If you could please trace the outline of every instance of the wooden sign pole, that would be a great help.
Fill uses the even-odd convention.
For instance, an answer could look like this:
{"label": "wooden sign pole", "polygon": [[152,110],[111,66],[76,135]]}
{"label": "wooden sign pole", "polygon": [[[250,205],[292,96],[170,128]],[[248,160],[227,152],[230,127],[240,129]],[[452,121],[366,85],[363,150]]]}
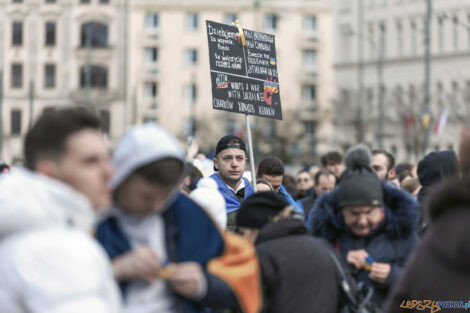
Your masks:
{"label": "wooden sign pole", "polygon": [[[251,171],[252,181],[252,185],[254,192],[257,192],[256,179],[255,173],[253,147],[252,142],[251,131],[248,114],[245,114],[246,130],[247,138],[248,140],[249,156]],[[246,45],[246,41],[244,33],[239,20],[237,19],[233,24],[234,24],[234,26],[238,28],[241,43],[244,48]]]}

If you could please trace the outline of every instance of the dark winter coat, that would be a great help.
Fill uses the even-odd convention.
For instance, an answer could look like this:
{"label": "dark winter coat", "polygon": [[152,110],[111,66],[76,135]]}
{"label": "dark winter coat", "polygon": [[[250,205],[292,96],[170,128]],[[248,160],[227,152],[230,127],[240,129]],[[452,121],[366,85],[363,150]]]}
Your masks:
{"label": "dark winter coat", "polygon": [[335,246],[345,262],[349,251],[364,249],[375,262],[391,264],[391,271],[384,285],[369,279],[370,272],[363,270],[355,270],[351,268],[352,273],[357,283],[363,282],[367,286],[371,286],[374,290],[373,302],[381,306],[390,288],[402,271],[406,259],[419,240],[414,231],[418,217],[418,203],[405,191],[389,186],[383,181],[382,184],[385,216],[379,226],[366,236],[355,236],[345,224],[341,211],[337,209],[337,187],[332,191],[322,195],[317,201],[308,219],[313,235],[319,237],[325,238]]}
{"label": "dark winter coat", "polygon": [[324,312],[337,312],[339,293],[335,266],[327,252],[327,243],[311,237],[308,233],[302,220],[289,218],[275,223],[269,223],[261,229],[256,245],[262,276],[264,295],[264,305],[263,312],[276,313],[282,313],[293,312],[297,313]]}
{"label": "dark winter coat", "polygon": [[430,226],[422,241],[409,261],[403,275],[393,289],[385,306],[385,312],[403,312],[400,306],[404,300],[462,301],[467,302],[470,291],[470,226],[470,179],[464,180],[454,180],[438,187],[428,200],[428,205],[426,210],[430,217]]}
{"label": "dark winter coat", "polygon": [[419,162],[417,170],[419,181],[422,186],[417,195],[417,199],[420,204],[420,217],[418,229],[418,233],[422,236],[424,234],[427,227],[427,223],[424,212],[424,203],[427,195],[431,193],[432,187],[446,178],[452,177],[458,175],[457,160],[456,154],[452,149],[447,151],[440,151],[432,152],[427,155]]}

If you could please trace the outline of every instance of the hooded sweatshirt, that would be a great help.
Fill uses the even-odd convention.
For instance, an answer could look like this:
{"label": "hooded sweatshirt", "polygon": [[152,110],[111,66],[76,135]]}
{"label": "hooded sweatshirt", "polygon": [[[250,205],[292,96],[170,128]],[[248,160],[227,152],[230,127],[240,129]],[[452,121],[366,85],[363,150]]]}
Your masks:
{"label": "hooded sweatshirt", "polygon": [[24,169],[14,169],[11,174],[0,179],[0,256],[0,301],[2,312],[67,313],[105,313],[120,312],[120,298],[109,261],[101,248],[89,235],[94,221],[94,214],[89,202],[84,196],[63,183]]}

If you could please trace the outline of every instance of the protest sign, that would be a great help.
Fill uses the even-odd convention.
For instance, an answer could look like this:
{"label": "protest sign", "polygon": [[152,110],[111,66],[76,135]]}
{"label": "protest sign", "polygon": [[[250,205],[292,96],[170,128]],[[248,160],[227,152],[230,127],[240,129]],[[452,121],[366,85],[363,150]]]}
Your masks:
{"label": "protest sign", "polygon": [[239,31],[236,27],[210,21],[206,21],[209,46],[210,69],[212,85],[213,105],[214,109],[222,110],[274,119],[282,120],[282,115],[277,67],[274,35],[243,29],[246,42],[246,46],[242,45]]}

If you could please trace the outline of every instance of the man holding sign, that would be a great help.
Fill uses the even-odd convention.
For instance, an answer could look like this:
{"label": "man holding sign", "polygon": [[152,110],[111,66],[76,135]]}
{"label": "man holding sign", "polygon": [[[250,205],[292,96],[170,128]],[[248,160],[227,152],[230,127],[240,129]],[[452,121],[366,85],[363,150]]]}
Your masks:
{"label": "man holding sign", "polygon": [[220,139],[216,148],[216,155],[214,159],[214,169],[218,172],[210,176],[217,182],[219,190],[226,202],[227,218],[227,226],[230,227],[236,226],[236,221],[235,217],[242,201],[254,192],[248,181],[243,175],[247,158],[246,155],[246,147],[244,142],[240,137],[229,135]]}

